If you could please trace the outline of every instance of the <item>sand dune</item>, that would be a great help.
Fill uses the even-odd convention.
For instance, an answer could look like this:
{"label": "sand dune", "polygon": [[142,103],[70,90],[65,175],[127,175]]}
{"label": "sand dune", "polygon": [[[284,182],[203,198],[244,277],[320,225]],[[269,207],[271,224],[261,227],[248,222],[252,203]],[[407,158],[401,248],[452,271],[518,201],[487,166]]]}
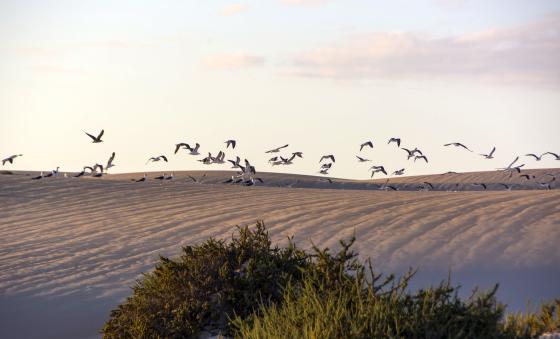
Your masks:
{"label": "sand dune", "polygon": [[[227,172],[208,172],[203,184],[187,183],[187,175],[201,176],[202,172],[176,173],[176,181],[135,183],[129,181],[143,174],[118,174],[99,179],[69,179],[61,178],[33,181],[24,173],[0,176],[0,337],[94,337],[112,308],[131,292],[129,288],[140,274],[150,270],[159,255],[173,256],[179,252],[181,246],[202,241],[211,236],[229,238],[237,223],[241,225],[264,219],[274,240],[280,243],[293,234],[298,245],[309,248],[311,241],[321,246],[336,247],[339,239],[357,234],[356,250],[364,257],[372,257],[377,268],[384,272],[402,272],[411,266],[420,268],[416,284],[438,283],[451,269],[453,280],[462,283],[467,293],[475,285],[488,287],[495,282],[501,282],[500,297],[514,308],[521,309],[529,298],[535,302],[560,295],[560,245],[560,190],[543,190],[497,172],[459,174],[391,179],[395,184],[410,185],[425,181],[438,184],[442,191],[428,192],[383,192],[376,189],[383,181],[336,180],[332,185],[317,177],[262,173],[266,187],[248,187],[225,185],[219,182],[231,175]],[[524,190],[505,190],[444,192],[457,183],[464,184],[475,182],[499,183],[508,180]],[[546,173],[560,174],[560,169],[523,171],[539,177]]]}

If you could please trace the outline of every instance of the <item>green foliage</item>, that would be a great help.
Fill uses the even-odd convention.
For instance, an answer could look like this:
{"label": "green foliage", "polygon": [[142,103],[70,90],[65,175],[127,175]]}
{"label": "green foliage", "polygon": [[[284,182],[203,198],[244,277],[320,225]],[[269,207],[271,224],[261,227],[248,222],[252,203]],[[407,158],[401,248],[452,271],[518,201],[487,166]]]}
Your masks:
{"label": "green foliage", "polygon": [[375,274],[370,262],[362,263],[351,249],[354,238],[348,242],[340,241],[341,249],[333,254],[327,249],[320,249],[314,246],[310,254],[300,250],[290,241],[286,248],[272,247],[263,222],[258,222],[253,230],[247,227],[238,228],[238,235],[229,242],[210,239],[200,245],[185,247],[181,256],[175,260],[162,257],[154,271],[144,276],[133,288],[133,295],[112,312],[102,331],[105,338],[173,338],[196,337],[203,331],[244,338],[531,338],[546,332],[560,328],[559,309],[560,301],[543,305],[539,313],[515,314],[504,317],[505,307],[494,298],[497,288],[485,293],[476,293],[464,301],[457,296],[458,288],[451,286],[448,279],[439,285],[412,293],[407,287],[416,272],[410,271],[400,278]]}

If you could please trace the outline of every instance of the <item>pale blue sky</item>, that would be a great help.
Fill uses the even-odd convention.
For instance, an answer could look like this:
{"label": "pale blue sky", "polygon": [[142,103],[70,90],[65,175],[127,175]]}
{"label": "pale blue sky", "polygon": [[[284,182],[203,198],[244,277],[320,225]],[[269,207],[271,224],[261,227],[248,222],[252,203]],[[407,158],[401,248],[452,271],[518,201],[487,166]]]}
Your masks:
{"label": "pale blue sky", "polygon": [[[163,170],[226,169],[228,165],[205,167],[186,154],[171,156],[175,142],[202,143],[202,152],[218,153],[227,138],[239,139],[239,148],[226,155],[248,157],[261,170],[316,174],[320,155],[334,153],[339,158],[330,175],[351,178],[369,178],[368,166],[382,163],[391,171],[405,167],[407,174],[436,173],[443,171],[489,170],[508,164],[516,155],[549,151],[560,152],[560,90],[560,1],[533,0],[495,1],[454,0],[404,1],[327,0],[209,1],[168,0],[155,1],[0,1],[0,158],[19,152],[25,156],[3,169],[50,169],[60,166],[67,171],[76,171],[85,165],[106,161],[112,151],[117,152],[115,172]],[[292,166],[268,167],[264,150],[290,142],[289,151],[303,151],[305,158]],[[430,165],[406,162],[405,152],[385,143],[390,136],[401,136],[404,146],[419,147],[429,156]],[[477,155],[441,147],[450,141],[461,141],[482,154],[497,146],[496,159],[488,162]],[[360,154],[375,161],[361,165],[354,160],[360,143],[371,138],[377,146]],[[105,143],[92,145],[83,132],[97,133],[102,127],[106,130]],[[146,158],[161,154],[170,155],[170,164],[145,164]],[[529,167],[555,167],[559,163],[548,159],[539,163],[523,158]]]}

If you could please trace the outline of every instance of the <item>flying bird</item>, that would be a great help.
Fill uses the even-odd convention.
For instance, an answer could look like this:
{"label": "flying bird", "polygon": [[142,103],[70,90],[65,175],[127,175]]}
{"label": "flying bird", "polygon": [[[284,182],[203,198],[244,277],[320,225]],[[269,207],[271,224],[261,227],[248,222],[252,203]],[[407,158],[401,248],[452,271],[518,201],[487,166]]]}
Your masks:
{"label": "flying bird", "polygon": [[494,158],[493,155],[496,149],[496,147],[493,147],[493,148],[490,153],[486,154],[479,154],[482,156],[486,159],[492,159]]}
{"label": "flying bird", "polygon": [[404,174],[405,168],[402,168],[402,169],[394,171],[392,174],[392,175],[396,175],[399,176]]}
{"label": "flying bird", "polygon": [[278,153],[280,150],[289,146],[289,144],[286,144],[286,145],[276,148],[270,150],[265,152],[266,153]]}
{"label": "flying bird", "polygon": [[360,151],[362,151],[362,149],[366,146],[370,146],[368,147],[373,148],[373,144],[372,141],[367,141],[363,143],[360,146]]}
{"label": "flying bird", "polygon": [[175,147],[174,154],[178,154],[177,153],[181,147],[186,148],[184,149],[188,149],[191,147],[186,143],[177,143],[179,144],[175,144]]}
{"label": "flying bird", "polygon": [[292,155],[295,156],[300,157],[298,158],[303,158],[303,152],[293,152]]}
{"label": "flying bird", "polygon": [[541,154],[540,156],[538,156],[535,154],[527,154],[524,156],[530,157],[534,157],[536,161],[541,161],[542,157],[547,153],[545,153]]}
{"label": "flying bird", "polygon": [[426,163],[428,163],[428,158],[424,155],[422,155],[418,156],[418,155],[414,157],[414,161],[417,162],[415,161],[421,159],[425,160]]}
{"label": "flying bird", "polygon": [[371,178],[373,178],[374,174],[380,172],[385,173],[383,174],[387,175],[387,173],[383,166],[373,166],[370,168],[372,171]]}
{"label": "flying bird", "polygon": [[6,162],[10,162],[8,163],[13,164],[13,162],[15,158],[23,156],[23,154],[15,154],[17,155],[12,155],[2,160],[2,165],[4,166]]}
{"label": "flying bird", "polygon": [[107,163],[106,168],[105,166],[105,171],[108,171],[109,169],[110,168],[116,166],[113,162],[115,157],[115,152],[112,152],[112,154]]}
{"label": "flying bird", "polygon": [[415,156],[416,150],[417,149],[413,150],[410,150],[406,148],[404,148],[404,147],[400,149],[405,150],[408,154],[407,160],[408,160],[413,157]]}
{"label": "flying bird", "polygon": [[451,146],[460,147],[465,149],[471,152],[473,151],[471,150],[463,144],[458,142],[451,142],[453,143],[444,144],[444,146]]}
{"label": "flying bird", "polygon": [[548,154],[553,155],[551,156],[555,157],[555,160],[560,160],[560,155],[557,154],[552,152],[546,152],[545,154],[544,152],[542,156],[541,154],[541,157]]}
{"label": "flying bird", "polygon": [[320,160],[319,163],[323,161],[323,160],[330,159],[333,163],[335,162],[335,158],[334,155],[330,154],[331,155],[323,155]]}
{"label": "flying bird", "polygon": [[96,138],[95,136],[94,136],[86,132],[84,133],[87,135],[93,140],[93,143],[100,143],[104,141],[102,140],[101,139],[102,135],[103,137],[104,131],[103,129]]}
{"label": "flying bird", "polygon": [[243,167],[240,164],[241,159],[240,158],[238,155],[236,158],[236,160],[228,160],[228,163],[229,161],[232,165],[232,168]]}
{"label": "flying bird", "polygon": [[230,148],[228,147],[231,146],[233,150],[234,148],[235,150],[236,144],[236,140],[227,140],[226,142],[225,140],[226,146],[226,148]]}
{"label": "flying bird", "polygon": [[150,162],[150,161],[153,162],[157,162],[163,160],[166,162],[168,162],[168,160],[166,156],[164,155],[159,155],[161,156],[153,157],[149,158],[147,162],[146,163],[146,164]]}
{"label": "flying bird", "polygon": [[371,161],[371,160],[364,158],[361,157],[356,155],[357,158],[359,162],[367,162]]}
{"label": "flying bird", "polygon": [[196,143],[194,148],[193,148],[188,145],[186,146],[189,151],[190,151],[190,155],[197,155],[201,154],[199,152],[200,144],[198,143]]}
{"label": "flying bird", "polygon": [[397,137],[398,138],[393,137],[389,139],[388,144],[392,143],[390,142],[394,142],[396,143],[398,147],[400,147],[401,141],[401,139]]}

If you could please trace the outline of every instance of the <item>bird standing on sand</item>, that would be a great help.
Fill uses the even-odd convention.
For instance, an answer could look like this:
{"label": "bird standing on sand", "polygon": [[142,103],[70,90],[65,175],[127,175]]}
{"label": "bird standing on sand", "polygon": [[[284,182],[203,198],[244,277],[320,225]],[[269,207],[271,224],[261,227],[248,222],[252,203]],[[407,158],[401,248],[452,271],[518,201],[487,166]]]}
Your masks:
{"label": "bird standing on sand", "polygon": [[362,151],[362,149],[366,146],[370,146],[368,147],[373,148],[373,144],[372,141],[367,141],[363,143],[360,146],[360,151]]}
{"label": "bird standing on sand", "polygon": [[226,145],[226,148],[229,148],[230,144],[232,147],[232,149],[235,149],[236,145],[236,140],[230,140],[232,139],[225,141]]}
{"label": "bird standing on sand", "polygon": [[468,147],[461,143],[457,142],[451,142],[453,143],[444,144],[444,146],[451,146],[460,147],[465,149],[471,152],[473,151],[468,148]]}
{"label": "bird standing on sand", "polygon": [[102,140],[101,139],[102,135],[103,137],[104,131],[103,129],[96,138],[95,136],[94,136],[86,132],[84,133],[87,135],[93,140],[93,143],[100,143],[104,141]]}
{"label": "bird standing on sand", "polygon": [[168,162],[168,160],[166,156],[164,155],[159,155],[161,156],[153,157],[149,158],[147,162],[146,163],[146,164],[150,162],[157,162],[163,160],[166,162]]}
{"label": "bird standing on sand", "polygon": [[30,179],[35,180],[39,180],[43,178],[43,172],[41,171],[39,176],[33,177]]}
{"label": "bird standing on sand", "polygon": [[145,172],[144,175],[141,179],[136,180],[136,182],[143,182],[147,181],[148,176],[147,175]]}
{"label": "bird standing on sand", "polygon": [[278,153],[280,150],[289,146],[289,144],[286,144],[280,147],[269,150],[264,153]]}
{"label": "bird standing on sand", "polygon": [[13,162],[15,158],[23,156],[23,154],[14,154],[16,155],[12,155],[2,160],[2,165],[4,166],[6,162],[10,162],[8,163],[13,164]]}
{"label": "bird standing on sand", "polygon": [[486,154],[479,154],[482,156],[486,159],[492,159],[494,158],[493,155],[496,149],[496,147],[493,147],[493,148],[490,153]]}

